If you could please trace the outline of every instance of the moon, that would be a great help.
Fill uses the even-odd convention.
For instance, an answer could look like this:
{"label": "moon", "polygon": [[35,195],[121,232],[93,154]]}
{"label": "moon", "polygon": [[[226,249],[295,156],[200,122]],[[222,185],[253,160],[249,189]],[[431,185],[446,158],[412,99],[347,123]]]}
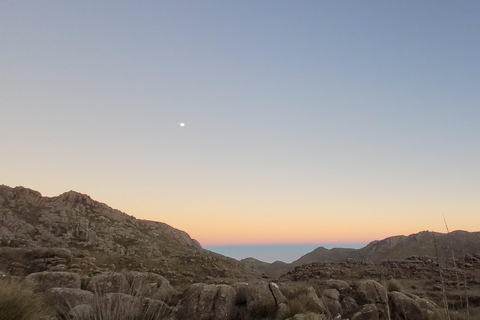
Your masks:
{"label": "moon", "polygon": [[181,122],[183,123],[180,123],[180,126],[183,127],[185,126],[185,123]]}

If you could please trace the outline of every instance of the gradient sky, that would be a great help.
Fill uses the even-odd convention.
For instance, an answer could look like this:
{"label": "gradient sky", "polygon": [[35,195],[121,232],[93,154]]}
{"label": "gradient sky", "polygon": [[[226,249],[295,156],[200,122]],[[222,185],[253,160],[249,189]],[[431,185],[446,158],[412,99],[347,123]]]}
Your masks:
{"label": "gradient sky", "polygon": [[1,0],[0,11],[0,183],[14,187],[20,185],[40,191],[44,196],[54,196],[73,189],[138,218],[161,221],[183,230],[205,245],[364,243],[389,236],[429,230],[446,232],[442,211],[451,229],[480,230],[480,1],[83,1]]}

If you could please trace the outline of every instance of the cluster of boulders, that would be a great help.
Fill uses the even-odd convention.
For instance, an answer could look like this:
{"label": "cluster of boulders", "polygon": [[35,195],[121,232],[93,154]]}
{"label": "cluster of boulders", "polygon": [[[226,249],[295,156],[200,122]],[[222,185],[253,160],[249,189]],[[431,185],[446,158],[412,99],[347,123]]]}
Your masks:
{"label": "cluster of boulders", "polygon": [[440,310],[433,302],[415,296],[393,291],[389,292],[378,282],[371,280],[365,280],[350,284],[344,281],[331,279],[308,286],[289,283],[259,282],[252,283],[218,284],[195,283],[188,287],[181,293],[171,286],[168,280],[158,274],[138,272],[105,272],[92,276],[82,276],[76,273],[60,271],[56,272],[43,271],[27,275],[24,280],[37,291],[45,293],[49,300],[61,314],[73,316],[80,318],[95,312],[100,304],[116,303],[125,304],[137,302],[141,307],[161,311],[165,319],[227,320],[240,319],[345,319],[356,320],[403,319],[432,320],[441,318]]}

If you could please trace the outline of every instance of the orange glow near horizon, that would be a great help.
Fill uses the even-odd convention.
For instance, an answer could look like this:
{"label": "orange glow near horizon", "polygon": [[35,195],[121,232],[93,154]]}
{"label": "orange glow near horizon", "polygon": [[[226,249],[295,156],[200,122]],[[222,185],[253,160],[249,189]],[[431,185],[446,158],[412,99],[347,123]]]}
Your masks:
{"label": "orange glow near horizon", "polygon": [[[258,201],[254,203],[250,202],[226,204],[219,201],[213,205],[213,199],[201,203],[193,200],[187,206],[179,201],[164,202],[153,194],[145,193],[131,193],[122,197],[111,190],[104,192],[97,190],[95,194],[90,195],[94,200],[99,201],[137,218],[162,222],[186,232],[203,246],[228,245],[306,244],[363,244],[397,235],[407,235],[426,230],[446,232],[442,214],[431,209],[429,214],[415,212],[409,207],[397,207],[389,212],[387,206],[378,208],[369,207],[359,208],[357,212],[352,212],[347,206],[337,203],[338,207],[334,207],[298,205],[299,210],[294,210],[297,206],[284,202],[269,206]],[[456,216],[454,220],[447,211],[446,216],[450,231],[456,230],[477,231],[474,226],[480,225],[480,217],[465,208],[465,214]],[[49,192],[42,195],[53,197],[63,192]],[[423,211],[428,212],[428,207],[424,207]],[[254,208],[260,208],[257,213]]]}

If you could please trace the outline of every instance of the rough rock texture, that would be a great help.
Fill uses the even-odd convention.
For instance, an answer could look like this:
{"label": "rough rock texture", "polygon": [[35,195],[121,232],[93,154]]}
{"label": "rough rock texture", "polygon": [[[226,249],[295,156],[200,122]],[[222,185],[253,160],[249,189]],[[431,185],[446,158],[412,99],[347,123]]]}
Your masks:
{"label": "rough rock texture", "polygon": [[4,186],[0,186],[0,244],[11,246],[25,244],[46,247],[61,247],[67,245],[106,253],[110,255],[120,255],[129,254],[149,257],[162,255],[172,251],[201,250],[201,246],[186,233],[159,222],[140,220],[93,200],[89,196],[72,191],[53,198],[43,197],[38,192],[21,187],[11,188]]}
{"label": "rough rock texture", "polygon": [[[417,255],[434,257],[439,256],[441,260],[449,259],[452,255],[452,250],[457,257],[467,255],[480,254],[480,232],[469,232],[458,230],[446,234],[424,231],[406,236],[394,236],[381,240],[372,242],[360,249],[352,249],[338,248],[328,249],[320,247],[296,260],[290,265],[295,266],[317,262],[345,262],[349,259],[368,261],[376,263],[387,260],[402,260],[406,259],[412,255]],[[434,238],[435,236],[436,246],[434,244]],[[264,270],[267,270],[267,266],[264,266]]]}
{"label": "rough rock texture", "polygon": [[263,314],[268,314],[271,310],[275,310],[277,307],[277,303],[271,290],[269,284],[264,282],[260,282],[255,284],[249,285],[248,290],[246,295],[247,305],[247,310],[254,313]]}
{"label": "rough rock texture", "polygon": [[194,284],[184,292],[180,305],[176,313],[176,318],[181,319],[215,320],[232,319],[234,315],[234,310],[236,299],[236,292],[232,287],[225,285],[216,285]]}
{"label": "rough rock texture", "polygon": [[379,317],[377,309],[375,305],[376,304],[367,304],[360,307],[356,310],[350,314],[348,315],[349,319],[354,320],[379,320]]}
{"label": "rough rock texture", "polygon": [[87,304],[81,304],[74,306],[68,313],[68,315],[74,319],[88,319],[93,317],[94,313],[94,309],[91,305]]}
{"label": "rough rock texture", "polygon": [[322,292],[322,299],[326,306],[329,311],[329,312],[332,317],[336,317],[340,315],[342,315],[343,311],[339,300],[340,298],[340,294],[338,290],[334,289],[327,289]]}
{"label": "rough rock texture", "polygon": [[91,278],[89,283],[87,289],[93,292],[99,293],[101,295],[108,293],[122,293],[126,291],[128,287],[128,283],[126,278],[124,274],[120,273],[116,273],[112,272],[113,273],[104,273],[100,275],[95,276]]}
{"label": "rough rock texture", "polygon": [[380,319],[389,319],[388,298],[388,294],[386,289],[379,283],[373,280],[365,280],[359,282],[356,291],[358,299],[359,304],[368,304],[372,303],[375,304]]}
{"label": "rough rock texture", "polygon": [[49,289],[58,287],[59,288],[67,288],[80,289],[81,285],[81,280],[79,275],[67,272],[41,272],[37,273],[32,273],[26,277],[26,281],[35,288],[36,291],[44,292]]}
{"label": "rough rock texture", "polygon": [[53,197],[42,197],[40,193],[23,187],[12,188],[2,185],[0,189],[0,270],[16,276],[24,276],[34,272],[49,271],[67,271],[82,274],[94,275],[102,272],[126,270],[156,273],[168,278],[171,283],[176,284],[189,285],[192,281],[197,282],[205,281],[207,277],[214,278],[226,278],[246,276],[260,278],[260,274],[249,272],[235,260],[203,249],[196,240],[191,239],[188,234],[160,222],[140,220],[93,200],[89,196],[72,191]]}
{"label": "rough rock texture", "polygon": [[53,304],[55,304],[61,307],[73,307],[80,304],[91,304],[94,302],[95,296],[92,292],[85,290],[69,288],[51,288],[48,294],[48,300]]}
{"label": "rough rock texture", "polygon": [[331,289],[335,289],[339,291],[337,292],[344,294],[350,291],[350,286],[346,281],[333,279],[330,279],[325,282],[325,285]]}
{"label": "rough rock texture", "polygon": [[413,299],[400,292],[389,292],[389,302],[391,313],[391,320],[414,319],[420,319],[418,320],[424,319],[423,313],[418,303]]}
{"label": "rough rock texture", "polygon": [[170,283],[167,279],[160,275],[153,273],[136,272],[132,272],[132,281],[131,290],[137,294],[143,296],[158,300],[167,301],[171,300],[174,297],[180,295],[180,293],[170,285]]}
{"label": "rough rock texture", "polygon": [[315,313],[309,312],[305,314],[297,314],[294,316],[287,319],[285,320],[327,320],[328,318],[324,315],[317,314]]}

